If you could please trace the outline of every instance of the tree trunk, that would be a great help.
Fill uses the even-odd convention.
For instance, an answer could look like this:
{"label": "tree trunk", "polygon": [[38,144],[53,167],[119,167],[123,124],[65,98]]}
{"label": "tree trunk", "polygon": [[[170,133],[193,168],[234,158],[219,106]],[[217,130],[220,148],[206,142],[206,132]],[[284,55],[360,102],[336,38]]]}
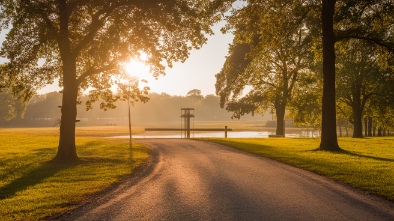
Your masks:
{"label": "tree trunk", "polygon": [[342,137],[342,125],[340,123],[339,128],[340,137]]}
{"label": "tree trunk", "polygon": [[286,104],[280,103],[278,101],[278,104],[275,104],[276,116],[277,120],[276,135],[282,135],[284,136],[285,127],[284,120]]}
{"label": "tree trunk", "polygon": [[70,13],[66,1],[59,1],[60,18],[59,16],[60,24],[59,37],[58,42],[62,61],[63,83],[63,94],[61,112],[62,113],[61,118],[60,134],[58,150],[57,154],[54,160],[59,161],[71,161],[79,159],[76,152],[75,137],[75,125],[77,112],[76,107],[77,101],[78,85],[76,77],[76,56],[72,53],[68,30],[69,26],[69,17]]}
{"label": "tree trunk", "polygon": [[377,136],[382,136],[382,129],[381,125],[378,129],[378,132]]}
{"label": "tree trunk", "polygon": [[76,106],[77,92],[67,92],[64,89],[63,96],[61,121],[60,132],[60,136],[58,150],[55,160],[62,161],[70,161],[78,159],[76,151],[75,138],[75,124],[77,111],[76,110]]}
{"label": "tree trunk", "polygon": [[372,132],[373,124],[372,117],[369,116],[368,119],[368,136],[371,137],[372,136]]}
{"label": "tree trunk", "polygon": [[[362,111],[359,104],[358,106],[357,101],[353,106],[353,127],[354,125],[353,132],[353,138],[363,138],[362,129],[363,131],[362,124]],[[358,99],[356,98],[354,98],[355,101]]]}
{"label": "tree trunk", "polygon": [[364,137],[367,137],[368,135],[368,117],[364,117]]}
{"label": "tree trunk", "polygon": [[353,98],[352,104],[353,120],[353,138],[363,138],[362,118],[363,108],[362,102],[361,99],[361,84],[359,83],[355,83],[351,85],[352,90],[352,94]]}
{"label": "tree trunk", "polygon": [[346,137],[349,137],[349,131],[348,130],[349,126],[349,122],[347,120],[346,122],[345,128],[346,132]]}
{"label": "tree trunk", "polygon": [[54,160],[59,161],[72,161],[78,159],[75,142],[75,130],[77,111],[76,105],[77,101],[78,87],[76,77],[76,63],[74,59],[70,59],[63,63],[63,77],[64,75],[63,86],[64,86],[63,93],[61,112],[61,119],[60,134],[58,150],[57,154]]}
{"label": "tree trunk", "polygon": [[321,18],[322,22],[323,44],[323,85],[322,108],[322,128],[321,141],[319,149],[323,150],[332,151],[336,151],[340,150],[337,139],[336,122],[336,111],[335,88],[335,51],[334,47],[335,43],[335,37],[333,29],[333,20],[336,0],[322,0],[322,13]]}

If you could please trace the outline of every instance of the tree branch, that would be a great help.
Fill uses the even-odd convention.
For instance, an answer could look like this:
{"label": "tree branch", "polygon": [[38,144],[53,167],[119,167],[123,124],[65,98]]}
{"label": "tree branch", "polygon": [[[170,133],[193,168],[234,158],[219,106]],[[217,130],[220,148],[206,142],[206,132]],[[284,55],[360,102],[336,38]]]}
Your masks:
{"label": "tree branch", "polygon": [[81,83],[85,81],[85,79],[89,77],[90,76],[101,73],[107,71],[108,71],[116,67],[116,64],[114,63],[110,63],[110,64],[98,69],[92,68],[90,68],[82,74],[77,79],[77,85],[79,86]]}
{"label": "tree branch", "polygon": [[59,34],[58,30],[49,18],[42,9],[41,7],[34,7],[29,0],[25,0],[24,2],[29,8],[29,10],[33,9],[39,14],[46,24],[51,33],[57,41],[60,41]]}
{"label": "tree branch", "polygon": [[97,11],[96,13],[92,15],[92,21],[90,26],[90,30],[74,49],[73,54],[76,57],[80,52],[88,43],[92,41],[99,30],[104,26],[106,18],[110,17],[108,16],[116,9],[126,4],[124,2],[120,2],[114,3],[110,1],[108,1],[101,10]]}
{"label": "tree branch", "polygon": [[375,44],[383,47],[387,49],[388,51],[393,52],[394,52],[394,42],[390,41],[385,41],[381,39],[376,37],[364,36],[363,36],[355,34],[353,33],[356,31],[352,30],[351,31],[341,32],[338,33],[335,39],[336,43],[337,42],[348,39],[356,39],[363,40],[369,42],[371,42]]}

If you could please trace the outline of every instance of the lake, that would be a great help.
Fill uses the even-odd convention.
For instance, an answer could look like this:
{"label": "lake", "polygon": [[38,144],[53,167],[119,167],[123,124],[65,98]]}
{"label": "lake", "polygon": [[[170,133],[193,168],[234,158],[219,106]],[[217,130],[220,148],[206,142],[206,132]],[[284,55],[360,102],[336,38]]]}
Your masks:
{"label": "lake", "polygon": [[[186,136],[179,131],[146,131],[141,134],[136,134],[131,137],[141,139],[146,138],[183,138]],[[227,131],[227,138],[267,138],[271,135],[275,135],[275,132],[263,131]],[[209,131],[205,132],[198,131],[194,132],[189,133],[191,138],[224,138],[224,132]],[[313,131],[315,132],[305,130],[306,131],[302,130],[298,131],[291,131],[291,133],[286,133],[285,136],[288,137],[319,137],[321,134],[317,131]],[[125,136],[116,136],[112,138],[129,138],[129,134]]]}

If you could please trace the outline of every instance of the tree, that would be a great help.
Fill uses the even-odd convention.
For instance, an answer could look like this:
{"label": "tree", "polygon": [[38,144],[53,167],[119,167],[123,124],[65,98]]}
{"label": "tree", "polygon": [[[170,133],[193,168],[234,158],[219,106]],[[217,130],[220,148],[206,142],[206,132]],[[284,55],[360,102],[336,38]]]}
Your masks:
{"label": "tree", "polygon": [[337,93],[338,101],[342,102],[350,107],[352,112],[350,121],[354,127],[353,138],[362,138],[363,134],[362,121],[367,103],[374,95],[377,95],[377,89],[384,85],[383,68],[379,66],[378,59],[379,57],[377,53],[376,46],[369,43],[354,39],[350,39],[352,40],[340,42],[337,46],[337,54],[338,60],[337,65]]}
{"label": "tree", "polygon": [[[394,109],[394,70],[393,61],[391,57],[391,61],[387,64],[389,68],[383,71],[383,76],[382,80],[383,82],[379,84],[379,87],[375,88],[376,92],[376,96],[369,102],[368,110],[369,109],[369,126],[368,130],[372,130],[372,123],[374,130],[377,128],[381,130],[383,128],[392,129],[394,125],[393,123]],[[367,132],[371,135],[373,133]]]}
{"label": "tree", "polygon": [[[23,116],[25,109],[25,102],[22,102],[17,99],[17,96],[14,96],[11,91],[7,82],[8,76],[4,76],[0,75],[0,104],[1,102],[0,109],[0,121],[4,120],[9,121],[14,118]],[[2,64],[0,64],[0,69],[6,67]]]}
{"label": "tree", "polygon": [[322,82],[321,75],[311,71],[311,72],[303,74],[302,77],[297,83],[298,84],[296,88],[293,92],[293,98],[290,103],[289,106],[290,113],[292,116],[294,124],[295,125],[306,127],[311,127],[314,129],[320,129],[321,123],[321,96]]}
{"label": "tree", "polygon": [[[93,99],[99,96],[109,103],[108,107],[113,107],[111,103],[122,96],[115,96],[110,88],[113,84],[122,82],[126,75],[122,67],[122,63],[127,62],[132,58],[137,60],[143,53],[147,58],[146,62],[151,68],[151,72],[156,76],[164,73],[164,61],[171,67],[173,62],[185,60],[191,47],[198,48],[206,41],[205,34],[213,34],[209,26],[218,20],[219,16],[217,12],[224,12],[231,1],[219,0],[190,1],[182,0],[148,0],[144,1],[122,0],[106,1],[102,0],[74,1],[60,0],[56,1],[6,0],[0,2],[0,20],[2,28],[10,28],[0,54],[10,59],[7,67],[1,69],[1,75],[9,75],[15,92],[23,93],[25,99],[30,98],[35,90],[59,77],[63,90],[60,136],[56,160],[77,160],[75,141],[75,121],[77,114],[76,108],[78,92],[90,88],[95,88]],[[132,97],[138,100],[143,100],[147,92],[147,88],[141,90],[132,82],[132,91],[128,85],[119,88],[128,97]]]}
{"label": "tree", "polygon": [[56,123],[61,123],[58,120],[60,111],[59,106],[61,105],[62,99],[62,94],[58,92],[51,92],[46,94],[33,96],[30,100],[27,107],[25,117],[29,119],[30,118],[52,118],[51,125],[53,125]]}
{"label": "tree", "polygon": [[204,97],[201,93],[201,90],[197,89],[193,89],[189,91],[186,96],[187,97],[191,99],[196,102],[200,102]]}
{"label": "tree", "polygon": [[[322,135],[319,149],[323,150],[334,151],[340,150],[338,143],[336,130],[335,87],[335,50],[334,46],[336,42],[346,39],[354,38],[368,41],[392,51],[394,50],[394,40],[392,23],[394,19],[393,14],[393,9],[394,5],[392,0],[372,0],[352,1],[322,0],[321,15],[321,20],[323,47],[323,84],[322,107]],[[336,28],[334,33],[334,23]]]}
{"label": "tree", "polygon": [[24,103],[17,98],[17,97],[13,95],[10,89],[6,88],[7,89],[3,89],[0,93],[0,104],[1,102],[0,109],[0,120],[4,120],[9,121],[15,118],[19,118],[23,117],[25,109],[25,103]]}
{"label": "tree", "polygon": [[[311,33],[307,26],[306,20],[310,11],[310,7],[301,1],[251,1],[246,7],[234,11],[228,20],[229,24],[228,30],[234,30],[235,36],[225,63],[220,73],[216,74],[216,92],[221,98],[221,106],[234,113],[234,117],[239,118],[246,113],[253,113],[260,108],[264,110],[271,108],[275,110],[277,119],[276,135],[284,135],[284,120],[286,107],[292,96],[293,89],[301,74],[306,71],[312,59],[312,42]],[[243,95],[244,89],[249,86],[250,91]]]}
{"label": "tree", "polygon": [[325,150],[335,151],[340,149],[338,144],[337,137],[336,129],[335,88],[335,51],[334,47],[335,43],[335,38],[333,26],[334,26],[334,16],[336,0],[322,0],[322,11],[321,15],[322,27],[322,35],[323,57],[323,83],[322,106],[322,131],[321,138],[320,149]]}

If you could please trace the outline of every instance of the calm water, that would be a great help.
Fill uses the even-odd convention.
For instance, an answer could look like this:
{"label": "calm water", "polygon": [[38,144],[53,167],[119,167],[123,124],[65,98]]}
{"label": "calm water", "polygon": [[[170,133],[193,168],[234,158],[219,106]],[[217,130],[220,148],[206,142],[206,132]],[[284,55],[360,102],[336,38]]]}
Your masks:
{"label": "calm water", "polygon": [[[227,138],[268,138],[269,134],[270,135],[276,134],[274,132],[262,131],[227,131]],[[180,132],[172,132],[154,131],[156,132],[151,131],[147,131],[142,134],[133,135],[133,138],[183,138],[186,136]],[[224,132],[191,132],[190,138],[224,138]],[[297,133],[286,133],[285,137],[312,137],[312,135],[311,131],[300,131]],[[321,135],[316,131],[313,132],[313,137],[318,137]],[[126,136],[116,136],[113,138],[130,138],[127,134]]]}

